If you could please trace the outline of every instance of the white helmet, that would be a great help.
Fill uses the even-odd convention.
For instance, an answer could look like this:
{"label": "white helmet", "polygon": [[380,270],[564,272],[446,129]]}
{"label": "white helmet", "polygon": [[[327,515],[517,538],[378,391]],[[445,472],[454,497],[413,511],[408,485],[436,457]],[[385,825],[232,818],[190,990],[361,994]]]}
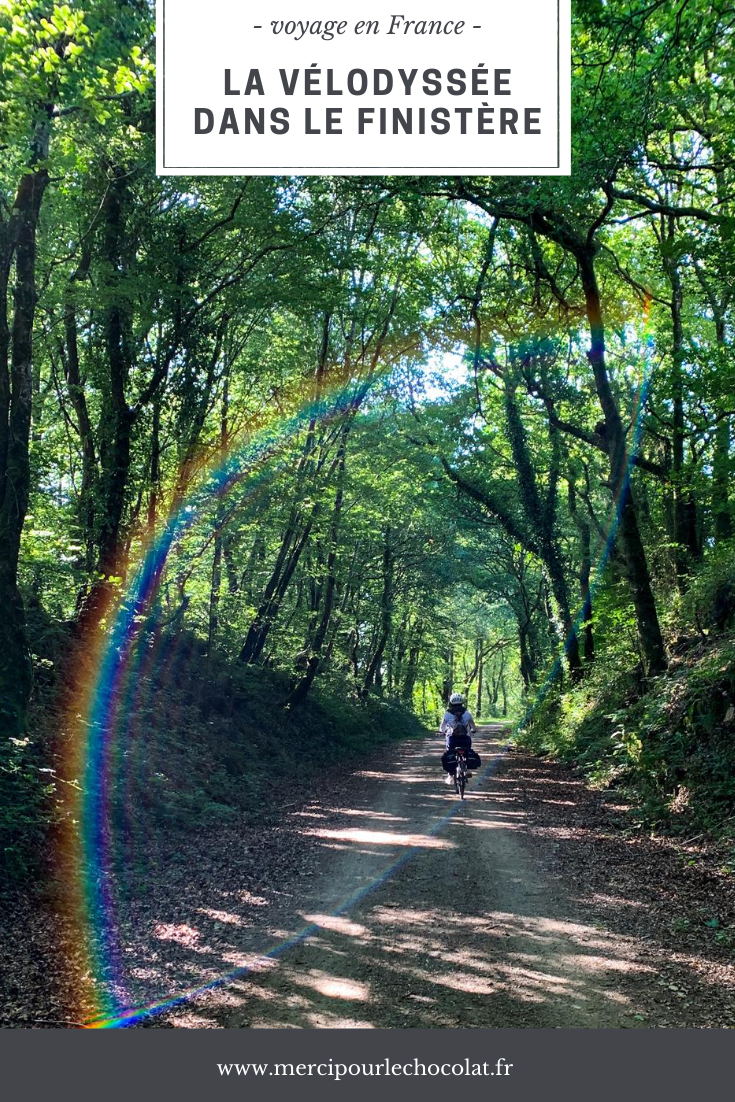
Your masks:
{"label": "white helmet", "polygon": [[464,702],[462,694],[455,692],[450,696],[449,703],[450,705],[454,705],[463,704]]}

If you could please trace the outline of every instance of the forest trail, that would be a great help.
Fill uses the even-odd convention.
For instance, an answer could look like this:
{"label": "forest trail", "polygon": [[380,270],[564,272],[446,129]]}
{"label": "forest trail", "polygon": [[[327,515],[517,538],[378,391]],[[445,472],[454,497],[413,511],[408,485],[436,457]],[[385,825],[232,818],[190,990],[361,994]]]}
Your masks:
{"label": "forest trail", "polygon": [[[439,761],[441,742],[435,735],[378,749],[358,766],[335,763],[322,777],[280,788],[257,823],[239,823],[199,832],[143,831],[117,864],[116,907],[108,984],[119,1005],[140,1009],[131,1024],[147,1027],[401,1028],[460,1027],[735,1027],[735,879],[722,846],[651,836],[637,829],[618,793],[592,790],[566,765],[506,747],[503,728],[483,727],[475,743],[483,757],[483,770],[471,782],[464,803],[443,782]],[[81,1025],[95,1018],[97,1002],[89,996],[80,1004],[78,979],[89,962],[73,916],[29,898],[6,910],[0,926],[0,983],[4,1025]]]}
{"label": "forest trail", "polygon": [[[655,1024],[639,1012],[641,988],[662,983],[655,966],[642,958],[637,940],[581,913],[576,893],[551,873],[531,834],[517,777],[498,775],[498,764],[518,757],[502,753],[502,728],[484,727],[474,742],[483,757],[483,770],[473,779],[463,804],[442,781],[436,738],[409,742],[381,755],[380,765],[359,769],[329,792],[327,774],[324,795],[284,814],[304,849],[292,858],[291,871],[269,894],[235,893],[220,881],[220,901],[197,909],[198,921],[159,926],[159,947],[177,950],[166,968],[169,982],[186,961],[189,980],[220,957],[219,970],[252,963],[252,972],[177,1008],[149,1024],[226,1027],[607,1027]],[[216,929],[201,930],[203,915],[217,916]],[[266,863],[279,857],[264,843],[260,854]],[[235,896],[255,905],[233,908]],[[258,957],[277,944],[275,955]],[[273,884],[265,868],[262,884]]]}
{"label": "forest trail", "polygon": [[[503,732],[484,727],[475,744],[483,757],[484,775],[474,779],[463,803],[442,783],[435,739],[401,748],[394,769],[363,771],[363,798],[345,809],[337,796],[300,813],[309,832],[335,859],[325,861],[324,877],[309,887],[301,917],[320,926],[257,979],[255,997],[248,1000],[246,1024],[257,1026],[345,1027],[616,1026],[627,1001],[616,991],[615,976],[630,968],[622,941],[577,921],[573,911],[522,840],[523,814],[512,794],[505,795],[491,776],[500,751],[493,738]],[[378,886],[346,913],[333,915],[346,896],[378,881]],[[221,1024],[238,1027],[246,1016],[235,1009]],[[404,863],[384,876],[403,857]]]}

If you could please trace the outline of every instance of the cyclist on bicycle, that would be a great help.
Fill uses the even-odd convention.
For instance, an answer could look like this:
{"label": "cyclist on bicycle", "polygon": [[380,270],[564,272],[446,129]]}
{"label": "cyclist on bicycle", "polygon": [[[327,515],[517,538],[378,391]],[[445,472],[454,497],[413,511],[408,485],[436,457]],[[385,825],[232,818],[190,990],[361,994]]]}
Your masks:
{"label": "cyclist on bicycle", "polygon": [[[442,763],[445,769],[453,760],[453,751],[458,747],[471,748],[472,743],[471,734],[476,733],[477,729],[473,716],[466,708],[462,694],[454,693],[450,696],[448,708],[441,722],[439,730],[439,735],[445,735],[446,741],[446,752],[442,759]],[[448,771],[444,782],[450,786],[453,782],[452,773]]]}
{"label": "cyclist on bicycle", "polygon": [[469,734],[476,733],[477,729],[473,716],[466,708],[462,694],[454,693],[450,696],[448,708],[441,722],[439,733],[446,736],[446,748],[450,750],[450,739],[455,727],[459,724],[463,725]]}

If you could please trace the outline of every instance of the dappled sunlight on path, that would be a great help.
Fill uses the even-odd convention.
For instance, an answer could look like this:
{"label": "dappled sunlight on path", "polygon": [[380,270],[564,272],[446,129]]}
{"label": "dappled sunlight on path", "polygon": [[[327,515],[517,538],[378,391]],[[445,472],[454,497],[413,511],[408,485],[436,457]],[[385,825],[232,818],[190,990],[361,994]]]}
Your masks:
{"label": "dappled sunlight on path", "polygon": [[494,777],[492,766],[498,750],[486,730],[476,743],[488,767],[472,780],[464,803],[443,783],[436,740],[406,744],[380,770],[360,769],[334,799],[317,800],[287,813],[288,830],[306,867],[293,867],[290,876],[263,876],[257,893],[222,880],[211,887],[210,900],[187,913],[183,900],[178,922],[153,914],[128,947],[141,993],[149,1000],[204,986],[236,968],[248,971],[168,1012],[167,1021],[176,1026],[340,1027],[609,1026],[632,1025],[632,984],[647,974],[631,939],[581,921],[573,903],[546,874],[526,842],[524,813],[511,784]]}

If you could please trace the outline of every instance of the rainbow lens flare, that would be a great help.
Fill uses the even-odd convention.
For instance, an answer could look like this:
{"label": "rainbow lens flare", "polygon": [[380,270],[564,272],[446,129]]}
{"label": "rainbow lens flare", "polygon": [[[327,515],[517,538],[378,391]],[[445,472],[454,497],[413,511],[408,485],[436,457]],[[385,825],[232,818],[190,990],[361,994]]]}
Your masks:
{"label": "rainbow lens flare", "polygon": [[[146,629],[164,578],[164,568],[187,534],[212,524],[213,503],[224,503],[237,487],[240,495],[238,507],[257,502],[279,464],[289,464],[289,446],[308,427],[351,415],[359,408],[376,378],[358,386],[342,375],[319,395],[294,391],[290,398],[291,413],[233,441],[227,453],[219,455],[184,499],[175,502],[161,528],[145,547],[137,565],[130,566],[124,584],[109,598],[102,623],[84,657],[81,685],[70,709],[72,732],[70,774],[78,779],[79,789],[70,832],[75,848],[68,874],[75,882],[79,918],[92,984],[86,996],[97,1007],[87,1020],[87,1028],[115,1028],[129,1026],[250,973],[258,964],[234,968],[207,983],[196,985],[165,998],[141,1003],[129,984],[129,966],[122,951],[119,934],[120,887],[126,882],[125,839],[113,837],[111,808],[115,800],[124,799],[135,759],[135,746],[145,738],[140,706],[154,669],[174,678],[179,658],[174,641],[151,649]],[[649,302],[645,306],[641,360],[628,462],[614,490],[605,533],[591,577],[590,592],[596,592],[610,556],[632,470],[641,443],[642,415],[650,385]],[[343,915],[411,860],[419,850],[413,846],[385,868],[375,880],[344,899],[331,913]],[[275,959],[316,932],[318,926],[312,922],[275,944],[261,959]],[[526,722],[547,694],[561,668],[564,656],[560,652],[522,722]],[[454,801],[448,813],[437,816],[427,833],[439,833],[462,806]],[[584,605],[576,615],[575,630],[583,623]],[[492,759],[482,773],[488,777],[497,763]],[[134,808],[129,827],[134,837],[136,828]]]}

